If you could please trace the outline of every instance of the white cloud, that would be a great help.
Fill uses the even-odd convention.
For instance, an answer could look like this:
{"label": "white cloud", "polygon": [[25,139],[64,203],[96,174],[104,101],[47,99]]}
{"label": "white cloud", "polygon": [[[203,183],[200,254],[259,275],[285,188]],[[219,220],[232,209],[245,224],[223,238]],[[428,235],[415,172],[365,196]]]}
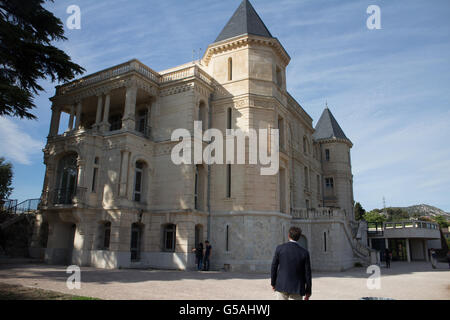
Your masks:
{"label": "white cloud", "polygon": [[31,165],[32,163],[31,158],[33,155],[40,154],[44,144],[42,141],[35,139],[27,133],[24,127],[20,128],[18,124],[11,120],[6,118],[0,117],[0,156],[3,156],[15,162],[26,165]]}

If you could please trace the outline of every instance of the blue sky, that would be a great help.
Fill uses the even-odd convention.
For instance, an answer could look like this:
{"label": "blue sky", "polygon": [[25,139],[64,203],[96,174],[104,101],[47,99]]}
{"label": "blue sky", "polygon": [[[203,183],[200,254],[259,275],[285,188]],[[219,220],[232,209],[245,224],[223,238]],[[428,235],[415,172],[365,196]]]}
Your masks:
{"label": "blue sky", "polygon": [[[450,2],[446,0],[424,1],[390,1],[286,0],[250,0],[273,35],[278,38],[292,58],[287,70],[287,88],[313,118],[316,124],[326,102],[346,134],[353,141],[352,157],[355,199],[367,209],[381,208],[383,195],[388,206],[405,206],[422,203],[433,205],[450,212],[450,18]],[[212,43],[242,0],[166,0],[62,1],[47,4],[47,8],[65,22],[68,16],[66,10],[69,5],[76,4],[81,8],[81,30],[65,30],[68,41],[56,44],[87,70],[87,74],[136,58],[155,70],[162,70],[191,61],[194,49],[198,53]],[[38,122],[0,117],[0,156],[4,156],[13,163],[15,170],[13,198],[23,200],[40,196],[44,173],[42,149],[45,144],[50,122],[50,98],[54,93],[55,82],[42,81],[46,91],[36,98]],[[366,27],[367,7],[374,4],[381,8],[381,30],[370,30]]]}

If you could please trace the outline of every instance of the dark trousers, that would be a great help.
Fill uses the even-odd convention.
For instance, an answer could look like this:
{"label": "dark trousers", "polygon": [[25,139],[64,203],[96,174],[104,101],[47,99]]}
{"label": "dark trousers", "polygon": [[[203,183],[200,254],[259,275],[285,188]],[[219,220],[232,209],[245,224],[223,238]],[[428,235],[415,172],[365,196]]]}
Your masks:
{"label": "dark trousers", "polygon": [[386,267],[389,268],[390,268],[390,259],[386,259]]}
{"label": "dark trousers", "polygon": [[197,257],[197,266],[198,270],[201,270],[202,269],[203,257]]}
{"label": "dark trousers", "polygon": [[206,255],[203,262],[204,266],[203,264],[203,270],[208,271],[209,271],[210,266],[210,262],[209,257],[206,257]]}

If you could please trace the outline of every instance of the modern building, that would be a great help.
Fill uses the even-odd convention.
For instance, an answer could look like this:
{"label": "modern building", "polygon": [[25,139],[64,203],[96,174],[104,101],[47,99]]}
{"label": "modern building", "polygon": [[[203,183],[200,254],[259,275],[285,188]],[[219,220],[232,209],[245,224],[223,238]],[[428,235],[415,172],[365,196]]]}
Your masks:
{"label": "modern building", "polygon": [[[34,237],[34,255],[44,255],[47,263],[67,263],[105,268],[144,267],[188,269],[195,265],[193,249],[197,243],[209,239],[213,248],[211,260],[212,268],[236,271],[269,271],[275,247],[287,240],[288,229],[293,225],[301,227],[303,234],[300,244],[310,250],[313,270],[343,270],[354,266],[355,262],[369,263],[371,251],[367,246],[363,225],[354,221],[353,181],[350,152],[352,145],[327,106],[315,128],[311,117],[286,89],[286,69],[291,59],[279,40],[271,34],[249,1],[244,0],[214,42],[209,45],[201,59],[158,73],[137,60],[132,60],[57,87],[52,102],[52,116],[47,143],[44,150],[45,178],[43,185],[41,210]],[[202,120],[203,129],[215,128],[225,133],[226,129],[240,129],[246,132],[252,129],[279,129],[279,172],[275,175],[260,175],[261,164],[175,164],[171,159],[171,151],[178,141],[171,141],[172,132],[179,128],[188,129],[192,138],[195,120]],[[67,129],[59,132],[61,113],[69,114]]]}
{"label": "modern building", "polygon": [[[392,259],[395,261],[429,261],[429,249],[433,248],[437,249],[440,248],[440,233],[438,223],[413,220],[412,221],[394,222],[389,222],[369,224],[368,230],[369,244],[370,247],[380,252],[380,257],[383,262],[385,259],[383,253],[387,247],[392,253]],[[437,242],[438,246],[435,245],[430,248],[430,243]]]}

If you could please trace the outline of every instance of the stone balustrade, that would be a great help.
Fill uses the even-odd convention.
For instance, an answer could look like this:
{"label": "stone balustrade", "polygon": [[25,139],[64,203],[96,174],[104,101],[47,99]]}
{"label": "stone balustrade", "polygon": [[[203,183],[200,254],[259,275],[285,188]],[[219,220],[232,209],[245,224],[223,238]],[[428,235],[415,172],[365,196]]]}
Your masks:
{"label": "stone balustrade", "polygon": [[291,214],[294,219],[313,220],[317,220],[330,219],[328,220],[337,219],[345,219],[346,215],[344,210],[332,208],[323,207],[321,208],[310,209],[304,208],[291,208]]}
{"label": "stone balustrade", "polygon": [[58,96],[63,95],[69,91],[78,89],[125,74],[134,71],[148,79],[158,84],[162,84],[195,76],[207,83],[212,85],[212,78],[204,71],[196,65],[191,65],[184,68],[163,74],[160,74],[135,59],[124,63],[101,71],[63,85],[56,87],[56,95]]}

